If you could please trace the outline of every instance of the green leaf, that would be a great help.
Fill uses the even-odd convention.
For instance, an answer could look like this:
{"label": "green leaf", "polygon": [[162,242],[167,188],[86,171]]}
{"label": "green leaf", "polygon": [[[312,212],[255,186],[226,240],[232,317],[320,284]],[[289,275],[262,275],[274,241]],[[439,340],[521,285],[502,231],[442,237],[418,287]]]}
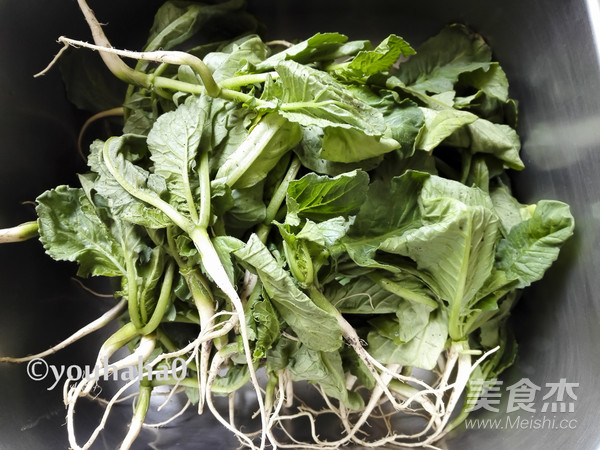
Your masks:
{"label": "green leaf", "polygon": [[335,217],[318,223],[307,220],[304,226],[296,236],[296,238],[305,240],[315,244],[325,249],[329,249],[339,242],[347,232],[350,223],[342,217]]}
{"label": "green leaf", "polygon": [[428,108],[420,108],[424,115],[425,123],[416,140],[415,147],[420,150],[431,151],[436,147],[445,139],[461,128],[478,120],[477,116],[469,112],[447,108],[439,110],[435,110]]}
{"label": "green leaf", "polygon": [[216,83],[235,76],[245,65],[249,63],[255,66],[266,59],[270,50],[259,37],[254,35],[250,35],[238,39],[227,45],[219,52],[213,52],[208,54],[204,59],[205,63],[209,68]]}
{"label": "green leaf", "polygon": [[262,181],[273,168],[277,165],[281,158],[301,140],[301,131],[298,125],[277,114],[273,113],[265,116],[252,130],[247,137],[234,152],[229,155],[217,172],[216,179],[224,179],[227,184],[236,188],[248,188]]}
{"label": "green leaf", "polygon": [[508,186],[502,183],[501,183],[489,192],[495,209],[500,220],[503,234],[505,238],[511,229],[516,225],[530,218],[535,207],[536,206],[531,207],[528,205],[521,204],[512,194]]}
{"label": "green leaf", "polygon": [[344,405],[353,410],[360,410],[364,405],[362,398],[358,395],[347,390],[345,385],[346,380],[341,358],[339,352],[332,352],[316,351],[310,348],[305,345],[301,345],[295,353],[288,368],[294,381],[308,381],[312,383],[319,384],[326,394],[341,401]]}
{"label": "green leaf", "polygon": [[344,370],[357,377],[360,382],[368,389],[372,389],[376,386],[376,381],[363,360],[358,355],[356,351],[351,346],[345,346],[340,350],[340,354],[342,357],[342,362]]}
{"label": "green leaf", "polygon": [[[500,305],[503,311],[487,322],[481,327],[480,336],[480,343],[485,350],[491,349],[499,347],[497,351],[492,354],[490,358],[483,362],[482,366],[482,370],[485,379],[491,379],[496,378],[505,370],[509,367],[514,364],[517,355],[518,345],[509,323],[508,316],[513,303],[512,298]],[[512,297],[515,297],[514,292]]]}
{"label": "green leaf", "polygon": [[288,365],[301,345],[300,341],[289,339],[283,336],[281,336],[274,346],[267,350],[266,366],[269,373],[276,373],[281,370],[286,369]]}
{"label": "green leaf", "polygon": [[491,199],[482,191],[476,188],[470,188],[454,181],[432,176],[425,183],[419,200],[423,224],[422,226],[408,231],[400,237],[382,242],[380,246],[381,250],[408,256],[417,263],[419,274],[437,295],[449,303],[451,324],[450,329],[451,338],[461,339],[459,321],[460,315],[466,313],[478,290],[482,287],[492,270],[498,233],[498,220],[493,210]]}
{"label": "green leaf", "polygon": [[323,146],[324,131],[320,127],[312,126],[305,126],[302,130],[302,138],[301,145],[295,148],[295,152],[304,166],[309,169],[317,173],[333,176],[359,169],[367,171],[377,167],[383,159],[383,155],[353,163],[344,163],[327,160],[321,157]]}
{"label": "green leaf", "polygon": [[250,188],[242,189],[235,189],[231,191],[231,197],[233,201],[233,205],[228,209],[224,217],[226,227],[229,232],[236,235],[244,232],[256,225],[262,223],[266,217],[266,207],[263,196],[263,182]]}
{"label": "green leaf", "polygon": [[365,267],[379,267],[388,270],[397,270],[387,265],[381,264],[374,260],[375,254],[386,239],[400,236],[408,230],[420,226],[420,211],[418,205],[419,192],[430,175],[422,172],[408,171],[402,175],[388,180],[376,180],[370,185],[366,200],[359,211],[343,242],[344,247],[353,260],[358,264]]}
{"label": "green leaf", "polygon": [[319,156],[324,159],[336,162],[347,163],[352,163],[374,158],[381,156],[394,150],[400,148],[400,144],[394,138],[369,136],[358,130],[329,127],[324,129],[324,135],[322,143],[322,149]]}
{"label": "green leaf", "polygon": [[417,92],[438,94],[452,90],[460,75],[480,69],[486,69],[490,66],[491,58],[491,51],[481,36],[477,35],[462,25],[452,25],[444,29],[437,35],[431,38],[417,48],[417,53],[408,60],[400,65],[396,75],[408,86]]}
{"label": "green leaf", "polygon": [[536,206],[532,217],[512,227],[507,237],[500,241],[496,256],[496,268],[504,271],[509,279],[520,281],[518,288],[523,288],[540,279],[553,262],[557,259],[560,248],[573,233],[574,227],[574,219],[567,204],[557,201],[541,200]]}
{"label": "green leaf", "polygon": [[425,123],[425,116],[419,107],[413,102],[407,99],[397,102],[394,98],[394,102],[383,112],[384,118],[391,130],[391,137],[401,145],[401,149],[410,153],[414,150],[416,141],[420,131]]}
{"label": "green leaf", "polygon": [[471,142],[469,147],[472,152],[477,152],[491,154],[495,155],[509,167],[516,170],[520,170],[525,167],[519,155],[521,146],[519,137],[514,129],[507,125],[493,123],[487,120],[481,118],[467,125],[468,130],[471,138]]}
{"label": "green leaf", "polygon": [[[489,182],[493,175],[490,172],[490,166],[492,166],[494,161],[485,155],[479,154],[473,155],[465,152],[462,159],[463,165],[463,171],[461,177],[461,182],[468,186],[474,186],[486,192],[489,192]],[[502,172],[502,166],[498,169]]]}
{"label": "green leaf", "polygon": [[430,310],[437,309],[438,305],[438,299],[427,285],[415,275],[410,273],[410,269],[403,271],[386,276],[378,272],[373,272],[367,276],[372,279],[380,286],[384,289],[416,305],[423,306],[427,306]]}
{"label": "green leaf", "polygon": [[349,282],[343,285],[336,282],[327,284],[324,294],[329,300],[340,312],[350,314],[392,314],[396,312],[402,300],[400,297],[382,287],[369,277],[365,276],[361,276],[353,279]]}
{"label": "green leaf", "polygon": [[113,235],[108,227],[97,215],[94,207],[87,197],[82,189],[76,189],[65,186],[60,186],[42,194],[36,199],[40,239],[47,253],[56,260],[69,261],[76,261],[79,265],[78,275],[85,277],[90,275],[123,276],[127,274],[123,249],[119,241]]}
{"label": "green leaf", "polygon": [[201,96],[201,108],[206,115],[200,144],[201,152],[207,151],[211,156],[209,161],[211,177],[213,176],[231,155],[248,137],[248,129],[252,121],[256,115],[253,111],[247,109],[236,103],[218,98],[212,98],[208,96]]}
{"label": "green leaf", "polygon": [[359,211],[355,221],[349,231],[350,237],[378,237],[389,234],[398,234],[415,225],[415,221],[419,220],[420,214],[417,205],[419,194],[424,185],[431,176],[425,172],[409,171],[401,175],[388,180],[375,180],[369,187],[367,197]]}
{"label": "green leaf", "polygon": [[329,74],[310,67],[301,65],[292,61],[284,61],[277,65],[276,69],[281,78],[277,81],[282,85],[283,90],[279,112],[289,120],[305,126],[314,125],[322,128],[331,127],[353,128],[367,135],[379,137],[383,136],[387,129],[386,124],[381,113],[356,97]]}
{"label": "green leaf", "polygon": [[268,351],[279,338],[280,334],[279,322],[277,314],[270,300],[264,294],[261,299],[250,297],[247,306],[250,312],[250,316],[254,323],[256,330],[256,335],[253,356],[256,359],[264,358]]}
{"label": "green leaf", "polygon": [[384,39],[374,50],[364,50],[360,52],[348,63],[342,65],[342,68],[338,69],[335,74],[341,78],[348,81],[355,80],[360,80],[364,78],[387,70],[402,56],[407,56],[415,54],[414,49],[402,38],[393,34]]}
{"label": "green leaf", "polygon": [[167,1],[160,7],[155,15],[153,24],[150,30],[146,45],[144,46],[145,51],[152,51],[160,49],[164,50],[168,50],[185,41],[194,35],[206,20],[208,16],[216,12],[214,7],[187,2],[179,2]]}
{"label": "green leaf", "polygon": [[88,163],[93,172],[98,174],[93,188],[107,200],[113,213],[120,218],[150,228],[164,228],[173,222],[161,211],[141,201],[129,193],[114,177],[107,167],[103,155],[104,147],[108,145],[112,163],[117,165],[117,169],[130,184],[154,196],[160,197],[166,194],[166,182],[162,177],[154,175],[132,162],[141,159],[147,151],[145,144],[145,137],[133,135],[124,135],[120,137],[113,137],[106,142],[96,141],[91,145]]}
{"label": "green leaf", "polygon": [[406,301],[405,301],[400,303],[396,313],[399,325],[398,327],[396,339],[401,343],[405,343],[410,341],[418,335],[427,325],[429,321],[430,314],[432,310],[430,306]]}
{"label": "green leaf", "polygon": [[409,341],[398,345],[394,340],[387,337],[374,330],[369,332],[367,340],[369,345],[368,349],[372,356],[380,362],[384,364],[397,364],[425,369],[426,370],[432,370],[436,367],[438,359],[445,346],[448,335],[448,320],[443,311],[432,312],[428,324]]}
{"label": "green leaf", "polygon": [[162,247],[154,247],[151,253],[150,260],[145,264],[138,265],[137,270],[137,274],[141,281],[138,285],[138,302],[143,305],[149,316],[154,310],[159,294],[160,287],[159,283],[162,278],[165,268],[166,258]]}
{"label": "green leaf", "polygon": [[463,73],[460,77],[460,84],[474,88],[483,93],[487,96],[498,100],[502,102],[509,102],[509,96],[508,90],[509,86],[506,75],[499,63],[495,62],[490,64],[489,68],[482,68],[471,72]]}
{"label": "green leaf", "polygon": [[235,267],[232,258],[232,253],[240,248],[244,245],[243,242],[231,236],[215,236],[212,240],[213,245],[221,263],[231,282],[234,283],[236,278]]}
{"label": "green leaf", "polygon": [[287,192],[288,214],[294,214],[301,218],[307,218],[318,222],[340,216],[345,217],[356,214],[365,201],[369,182],[369,178],[366,172],[359,170],[349,172],[335,177],[321,176],[314,173],[310,173],[301,178],[290,183]]}
{"label": "green leaf", "polygon": [[[271,56],[264,61],[254,66],[254,71],[260,72],[272,70],[281,62],[287,60],[292,60],[302,64],[325,59],[334,59],[339,56],[338,51],[343,44],[347,42],[347,37],[338,33],[318,33],[313,36],[286,49]],[[361,48],[365,45],[363,40],[359,48]]]}
{"label": "green leaf", "polygon": [[211,387],[212,392],[214,395],[225,396],[230,394],[236,391],[245,385],[250,379],[250,373],[247,365],[239,365],[230,365],[226,373],[220,373],[215,379]]}
{"label": "green leaf", "polygon": [[193,194],[197,189],[198,177],[195,173],[197,152],[204,124],[204,114],[197,97],[191,97],[190,100],[180,106],[174,111],[161,115],[155,123],[148,136],[147,141],[150,152],[150,157],[154,164],[154,174],[161,176],[166,181],[172,204],[180,204],[183,211],[196,211],[197,207],[194,200]]}
{"label": "green leaf", "polygon": [[248,265],[257,273],[276,310],[297,335],[299,339],[311,349],[325,351],[333,351],[339,349],[342,343],[342,335],[336,317],[315,305],[310,298],[297,287],[289,273],[281,267],[265,245],[253,234],[246,245],[242,248],[233,252],[235,256]]}

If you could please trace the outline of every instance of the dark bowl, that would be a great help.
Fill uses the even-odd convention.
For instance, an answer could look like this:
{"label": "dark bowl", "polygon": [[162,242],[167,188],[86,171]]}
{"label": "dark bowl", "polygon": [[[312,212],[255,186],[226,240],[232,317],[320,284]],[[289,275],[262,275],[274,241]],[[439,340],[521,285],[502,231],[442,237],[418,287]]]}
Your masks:
{"label": "dark bowl", "polygon": [[[353,38],[381,39],[391,33],[399,34],[415,46],[450,22],[464,22],[486,38],[511,81],[511,95],[520,102],[519,132],[523,143],[522,156],[527,169],[514,175],[516,193],[525,203],[548,197],[570,203],[578,227],[544,280],[527,289],[514,314],[514,324],[520,347],[517,363],[502,376],[501,399],[497,413],[483,409],[473,415],[478,418],[496,420],[457,430],[439,446],[451,449],[596,449],[600,443],[600,421],[596,412],[600,403],[600,297],[599,254],[600,187],[600,3],[596,0],[487,1],[483,0],[426,0],[415,2],[372,0],[365,2],[346,0],[288,2],[272,0],[250,0],[247,7],[262,19],[268,38],[303,38],[320,31],[339,31]],[[58,52],[57,36],[64,35],[84,40],[91,39],[75,1],[0,0],[0,228],[35,218],[32,202],[42,191],[60,184],[77,184],[75,174],[86,169],[76,150],[77,131],[85,117],[67,101],[58,69],[40,78],[32,78]],[[72,264],[52,262],[36,240],[0,246],[0,355],[23,355],[46,349],[108,309],[114,301],[93,296],[72,280],[76,269]],[[24,365],[0,364],[0,449],[68,448],[62,392],[58,386],[51,389],[51,380],[34,381]],[[114,46],[135,49],[141,45],[160,1],[122,1],[107,0],[90,2]],[[176,426],[142,432],[138,448],[236,448],[237,442],[210,417],[182,419]],[[87,337],[66,350],[45,359],[55,367],[92,364],[96,356],[88,349],[100,345],[106,335],[105,331]],[[131,416],[131,406],[118,406],[94,448],[116,448]],[[78,409],[79,432],[86,437],[98,423],[100,409],[92,404]],[[513,409],[518,391],[508,389],[527,379],[537,390],[533,401]],[[107,291],[111,287],[100,284],[92,287]]]}

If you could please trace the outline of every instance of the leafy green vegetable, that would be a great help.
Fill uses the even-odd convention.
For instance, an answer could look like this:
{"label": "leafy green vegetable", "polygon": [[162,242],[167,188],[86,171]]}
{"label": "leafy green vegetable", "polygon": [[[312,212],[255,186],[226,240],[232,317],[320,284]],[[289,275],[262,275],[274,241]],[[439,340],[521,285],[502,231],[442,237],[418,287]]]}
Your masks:
{"label": "leafy green vegetable", "polygon": [[369,181],[367,173],[361,171],[353,171],[331,178],[310,173],[298,180],[290,183],[287,192],[288,215],[294,214],[299,217],[321,221],[338,217],[347,217],[356,214],[365,200]]}
{"label": "leafy green vegetable", "polygon": [[[57,260],[76,261],[79,265],[78,275],[83,276],[93,275],[116,276],[121,276],[127,273],[122,247],[107,225],[101,221],[82,189],[76,189],[65,186],[60,186],[41,195],[37,199],[37,208],[40,239],[50,256]],[[134,251],[136,247],[132,247],[127,251]],[[66,210],[63,205],[71,205]]]}
{"label": "leafy green vegetable", "polygon": [[301,342],[311,349],[323,351],[335,351],[341,346],[341,332],[334,317],[314,304],[309,297],[305,294],[295,285],[291,276],[277,264],[275,259],[264,245],[257,239],[256,235],[252,235],[246,246],[234,252],[235,256],[253,268],[257,273],[265,289],[278,312],[297,335]]}
{"label": "leafy green vegetable", "polygon": [[[386,71],[402,56],[414,55],[415,51],[405,40],[398,36],[394,35],[390,35],[379,44],[375,49],[367,51],[367,50],[360,51],[351,61],[335,68],[338,76],[347,80],[360,79]],[[330,66],[329,70],[333,70]]]}
{"label": "leafy green vegetable", "polygon": [[[128,346],[134,353],[114,364],[128,369],[140,359],[150,368],[172,368],[184,359],[187,373],[154,380],[147,373],[140,380],[140,395],[123,449],[132,443],[145,419],[153,386],[184,387],[190,402],[213,410],[212,395],[230,395],[230,418],[235,416],[235,393],[249,383],[254,390],[261,423],[260,432],[247,434],[229,423],[242,445],[253,449],[269,445],[341,448],[352,442],[371,445],[365,423],[380,419],[390,443],[432,445],[446,429],[454,427],[471,411],[467,403],[450,424],[462,393],[481,394],[474,377],[493,378],[513,363],[518,346],[510,329],[510,314],[522,290],[543,277],[574,230],[574,221],[567,204],[551,200],[522,205],[509,190],[509,170],[524,169],[516,127],[517,103],[509,97],[507,77],[482,37],[461,25],[448,26],[416,50],[394,33],[375,46],[366,40],[350,41],[340,33],[319,33],[295,44],[265,43],[239,0],[214,3],[168,1],[158,11],[142,53],[113,50],[92,12],[82,8],[109,70],[129,84],[120,91],[87,72],[75,77],[77,64],[67,65],[70,95],[81,108],[103,108],[119,91],[124,113],[123,132],[90,144],[87,173],[78,175],[81,187],[60,186],[37,197],[37,222],[3,232],[2,239],[23,240],[36,228],[44,248],[53,259],[78,263],[78,276],[107,276],[121,281],[115,294],[128,307],[109,316],[122,315],[123,326],[107,340],[98,353],[97,370],[121,347]],[[301,441],[289,435],[286,422],[304,418],[312,427],[321,412],[338,419],[342,436],[335,442]],[[431,420],[423,431],[411,436],[393,428],[386,411],[429,416]],[[78,396],[89,395],[97,379],[66,386],[70,445],[78,449],[72,421]],[[324,400],[323,412],[294,404],[293,382],[308,382]],[[238,18],[239,32],[223,40],[224,25]],[[214,29],[208,43],[193,47],[190,40]],[[122,55],[139,59],[133,69],[121,60]],[[92,96],[76,91],[84,81]],[[258,384],[258,370],[264,370],[265,384]],[[481,364],[475,364],[475,355],[485,354]],[[282,415],[283,404],[294,412]],[[385,416],[370,414],[378,407]]]}
{"label": "leafy green vegetable", "polygon": [[560,202],[542,200],[536,205],[531,217],[517,224],[511,228],[507,236],[499,242],[495,264],[498,269],[504,271],[509,279],[518,280],[518,289],[528,286],[533,282],[538,281],[558,256],[559,247],[573,232],[574,224],[573,219],[566,204]]}
{"label": "leafy green vegetable", "polygon": [[[405,343],[397,343],[397,339],[391,338],[382,334],[377,326],[369,334],[368,340],[374,357],[386,364],[398,364],[406,366],[412,366],[430,370],[436,366],[439,356],[443,350],[446,343],[448,333],[447,320],[441,313],[435,313],[423,328],[413,322],[403,322],[413,328],[410,333],[415,335]],[[395,330],[393,336],[399,336],[398,322],[393,321],[391,325]]]}
{"label": "leafy green vegetable", "polygon": [[398,75],[406,85],[417,92],[439,94],[451,90],[461,74],[489,68],[491,61],[491,51],[482,38],[462,25],[453,25],[442,30],[439,34],[425,42],[417,51],[416,55],[408,61],[400,66]]}

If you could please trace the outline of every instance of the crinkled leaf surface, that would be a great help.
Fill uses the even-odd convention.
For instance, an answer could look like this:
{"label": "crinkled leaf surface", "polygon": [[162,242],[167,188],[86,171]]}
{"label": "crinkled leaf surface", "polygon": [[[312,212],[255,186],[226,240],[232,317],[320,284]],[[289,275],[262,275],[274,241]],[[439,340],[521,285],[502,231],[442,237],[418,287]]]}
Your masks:
{"label": "crinkled leaf surface", "polygon": [[[334,59],[339,56],[338,51],[342,45],[346,43],[348,38],[342,34],[336,33],[317,33],[309,38],[291,46],[269,57],[264,61],[255,65],[254,70],[258,72],[272,70],[281,62],[287,60],[292,60],[302,64],[323,59]],[[359,48],[364,47],[363,42]]]}
{"label": "crinkled leaf surface", "polygon": [[110,158],[110,162],[127,181],[131,185],[154,196],[160,197],[166,195],[167,189],[166,182],[162,177],[152,174],[138,165],[134,164],[146,150],[144,136],[124,135],[119,137],[114,137],[105,142],[97,141],[92,145],[88,163],[93,171],[98,174],[94,187],[97,192],[108,200],[114,214],[124,220],[151,228],[164,228],[173,222],[164,213],[133,196],[118,182],[108,168],[103,155],[106,145]]}
{"label": "crinkled leaf surface", "polygon": [[430,175],[422,172],[409,171],[402,175],[388,180],[376,180],[370,185],[366,200],[359,211],[343,242],[345,248],[356,263],[368,267],[381,267],[373,258],[383,242],[389,239],[401,236],[408,230],[419,226],[421,213],[418,204],[419,192]]}
{"label": "crinkled leaf surface", "polygon": [[304,344],[313,350],[332,351],[339,349],[342,342],[341,330],[334,316],[315,305],[309,297],[300,290],[289,273],[281,267],[267,248],[256,236],[252,235],[244,247],[234,252],[235,256],[253,268],[258,275],[275,308]]}
{"label": "crinkled leaf surface", "polygon": [[364,406],[364,404],[361,397],[355,393],[351,392],[346,389],[346,380],[342,363],[341,357],[339,352],[332,352],[316,351],[304,345],[299,347],[295,353],[288,368],[294,380],[307,380],[313,383],[318,383],[328,395],[339,400],[351,409],[358,410]]}
{"label": "crinkled leaf surface", "polygon": [[397,364],[431,370],[435,368],[439,357],[445,346],[448,335],[448,319],[442,311],[438,311],[431,314],[428,324],[408,342],[401,344],[397,344],[394,340],[384,336],[375,330],[371,331],[368,336],[369,352],[383,364]]}
{"label": "crinkled leaf surface", "polygon": [[406,85],[417,91],[424,93],[440,93],[452,90],[460,75],[480,69],[489,67],[491,60],[491,52],[483,38],[461,25],[448,26],[438,34],[419,46],[416,53],[407,61],[401,64],[396,74]]}
{"label": "crinkled leaf surface", "polygon": [[150,152],[150,157],[154,164],[154,173],[165,179],[173,203],[183,204],[183,211],[196,207],[192,193],[197,190],[198,178],[194,171],[197,163],[196,157],[204,125],[204,114],[198,97],[191,97],[189,101],[181,105],[174,111],[163,114],[158,118],[148,136],[147,141]]}
{"label": "crinkled leaf surface", "polygon": [[496,268],[505,271],[507,278],[519,281],[518,287],[523,288],[542,278],[544,273],[557,258],[560,247],[573,234],[574,226],[574,221],[568,205],[558,201],[541,200],[535,207],[532,217],[512,227],[507,237],[499,242],[496,258]]}
{"label": "crinkled leaf surface", "polygon": [[387,70],[402,56],[407,56],[415,54],[414,49],[402,38],[393,34],[384,39],[374,50],[364,50],[360,52],[346,65],[341,69],[336,71],[336,75],[345,80],[358,80]]}
{"label": "crinkled leaf surface", "polygon": [[335,80],[331,75],[308,66],[304,66],[292,61],[283,61],[276,67],[283,90],[280,100],[283,104],[279,110],[281,114],[290,120],[305,126],[314,125],[322,128],[331,127],[353,128],[367,135],[381,137],[386,131],[387,127],[381,113],[356,97],[347,89]]}
{"label": "crinkled leaf surface", "polygon": [[366,198],[369,181],[367,173],[361,170],[357,170],[334,177],[321,176],[314,173],[310,173],[297,180],[291,182],[287,190],[288,214],[292,213],[302,218],[307,218],[316,221],[321,221],[338,217],[347,217],[357,213]]}
{"label": "crinkled leaf surface", "polygon": [[96,213],[93,205],[88,199],[82,189],[77,189],[64,186],[60,186],[55,189],[47,191],[36,199],[40,240],[49,255],[56,260],[74,261],[79,264],[78,276],[98,275],[111,276],[125,276],[127,272],[122,245],[113,235],[107,225],[103,223]]}
{"label": "crinkled leaf surface", "polygon": [[[467,311],[479,290],[484,284],[492,271],[497,240],[499,235],[497,218],[492,208],[491,200],[487,194],[476,188],[470,188],[454,181],[432,176],[425,183],[419,200],[423,224],[422,226],[408,231],[399,238],[389,239],[381,243],[380,249],[392,253],[396,253],[407,256],[417,263],[419,274],[435,293],[440,298],[448,302],[449,308],[459,315],[459,311]],[[451,329],[453,339],[458,339],[457,330]]]}

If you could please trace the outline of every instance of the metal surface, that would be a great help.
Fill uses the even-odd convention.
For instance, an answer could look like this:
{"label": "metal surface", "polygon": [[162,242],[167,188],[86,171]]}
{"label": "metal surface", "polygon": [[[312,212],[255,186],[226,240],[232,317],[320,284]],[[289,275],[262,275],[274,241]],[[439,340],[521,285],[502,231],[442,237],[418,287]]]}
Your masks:
{"label": "metal surface", "polygon": [[[354,38],[380,38],[395,32],[415,45],[453,20],[466,23],[485,36],[510,78],[512,94],[520,102],[520,127],[526,171],[515,175],[516,191],[525,202],[549,197],[570,203],[577,222],[576,232],[545,279],[526,292],[514,316],[521,351],[516,365],[502,378],[506,387],[526,378],[542,389],[548,383],[578,383],[572,412],[541,412],[541,396],[535,401],[535,414],[522,409],[506,413],[508,394],[504,389],[499,414],[485,411],[477,417],[500,419],[504,425],[514,424],[517,417],[527,419],[572,420],[568,429],[551,429],[549,424],[537,428],[526,423],[500,430],[484,429],[460,430],[441,445],[454,449],[568,449],[597,449],[600,442],[600,422],[597,411],[600,400],[600,308],[599,243],[600,199],[600,58],[598,0],[513,0],[400,1],[372,0],[368,2],[307,0],[300,2],[254,0],[249,3],[267,25],[269,38],[302,38],[318,31],[340,31]],[[0,0],[0,228],[33,218],[32,206],[20,203],[33,199],[43,190],[61,183],[74,183],[73,171],[84,167],[75,154],[75,135],[81,120],[65,99],[57,70],[40,79],[31,78],[58,50],[55,39],[60,35],[89,39],[74,1]],[[42,350],[48,343],[56,343],[107,308],[110,302],[89,296],[70,280],[74,267],[51,262],[35,242],[0,247],[0,354],[24,354]],[[31,381],[24,366],[10,366],[0,365],[0,449],[68,448],[60,389],[47,390],[49,383]],[[177,427],[144,433],[140,449],[154,442],[155,448],[235,448],[236,443],[209,418],[182,421]],[[97,1],[92,4],[116,44],[134,48],[139,41],[134,29],[147,30],[155,2],[125,1]],[[92,337],[47,360],[55,364],[91,364],[94,357],[85,348],[101,343],[101,336]],[[99,442],[99,448],[114,448],[130,416],[129,407],[118,408]],[[81,435],[90,433],[98,417],[98,408],[79,408]],[[142,18],[132,25],[128,21],[142,2],[146,5]]]}

